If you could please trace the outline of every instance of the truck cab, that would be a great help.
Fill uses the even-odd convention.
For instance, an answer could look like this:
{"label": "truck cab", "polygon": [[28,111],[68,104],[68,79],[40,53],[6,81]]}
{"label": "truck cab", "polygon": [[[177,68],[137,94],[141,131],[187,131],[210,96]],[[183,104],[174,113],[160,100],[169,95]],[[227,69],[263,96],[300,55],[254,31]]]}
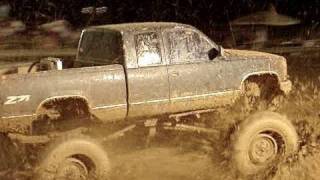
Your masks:
{"label": "truck cab", "polygon": [[[175,23],[137,23],[128,25],[128,24],[97,26],[83,31],[79,45],[77,58],[75,62],[75,67],[98,66],[117,64],[123,65],[126,72],[128,96],[128,118],[146,116],[152,116],[170,113],[206,108],[213,105],[214,101],[207,100],[212,104],[204,103],[207,97],[211,98],[212,94],[224,89],[224,83],[219,74],[223,70],[223,66],[215,59],[220,52],[219,46],[214,43],[205,35],[193,27]],[[209,57],[209,52],[213,52],[213,57]]]}
{"label": "truck cab", "polygon": [[79,45],[77,58],[75,62],[75,67],[96,66],[101,66],[113,64],[122,65],[126,74],[128,118],[133,118],[147,116],[153,116],[218,107],[227,105],[232,103],[241,95],[244,82],[250,77],[256,76],[265,77],[273,79],[273,83],[278,84],[281,91],[289,92],[290,87],[290,83],[287,79],[286,64],[286,60],[282,57],[270,54],[250,51],[225,50],[214,42],[200,31],[193,27],[188,25],[176,23],[132,23],[128,24],[124,24],[97,26],[83,31]]}

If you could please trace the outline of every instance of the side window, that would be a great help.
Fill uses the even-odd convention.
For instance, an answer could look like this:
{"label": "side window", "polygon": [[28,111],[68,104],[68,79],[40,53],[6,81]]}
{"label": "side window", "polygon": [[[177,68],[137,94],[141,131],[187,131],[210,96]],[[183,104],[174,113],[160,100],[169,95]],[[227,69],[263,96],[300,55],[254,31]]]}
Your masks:
{"label": "side window", "polygon": [[166,36],[168,44],[169,54],[168,52],[169,59],[171,63],[176,64],[188,62],[194,62],[208,60],[208,50],[209,52],[211,46],[207,40],[202,37],[197,33],[192,31],[187,31],[179,30],[177,31],[170,31],[166,33]]}
{"label": "side window", "polygon": [[161,64],[161,55],[159,38],[157,33],[153,32],[146,32],[148,33],[143,33],[135,35],[135,43],[137,56],[138,64],[140,67]]}

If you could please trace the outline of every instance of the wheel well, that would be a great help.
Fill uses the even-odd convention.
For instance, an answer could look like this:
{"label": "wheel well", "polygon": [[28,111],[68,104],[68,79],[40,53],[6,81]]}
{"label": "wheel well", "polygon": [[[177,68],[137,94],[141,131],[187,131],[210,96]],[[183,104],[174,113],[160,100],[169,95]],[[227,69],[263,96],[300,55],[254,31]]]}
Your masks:
{"label": "wheel well", "polygon": [[76,96],[72,97],[65,97],[49,99],[45,101],[38,107],[36,115],[37,113],[38,117],[40,115],[49,115],[47,116],[53,115],[52,113],[60,117],[55,117],[58,118],[64,118],[64,119],[84,117],[90,116],[90,109],[87,100],[82,97],[79,97]]}
{"label": "wheel well", "polygon": [[49,99],[40,104],[38,108],[36,113],[38,118],[33,122],[32,127],[33,133],[44,133],[51,130],[65,130],[80,126],[84,124],[84,123],[88,123],[88,120],[91,116],[89,104],[85,98],[76,96],[71,97],[62,97]]}
{"label": "wheel well", "polygon": [[278,76],[275,74],[253,74],[255,75],[251,75],[248,77],[242,82],[241,89],[242,92],[246,91],[246,85],[249,83],[256,83],[259,87],[261,89],[261,93],[262,93],[266,96],[281,94],[280,84]]}

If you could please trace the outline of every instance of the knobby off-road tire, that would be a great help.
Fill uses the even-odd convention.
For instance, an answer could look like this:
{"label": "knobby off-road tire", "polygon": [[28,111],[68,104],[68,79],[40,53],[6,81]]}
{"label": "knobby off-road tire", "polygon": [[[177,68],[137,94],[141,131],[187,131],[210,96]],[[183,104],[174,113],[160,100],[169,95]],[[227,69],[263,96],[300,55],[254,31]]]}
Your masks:
{"label": "knobby off-road tire", "polygon": [[253,175],[269,168],[280,160],[289,156],[298,150],[298,136],[294,127],[285,117],[277,113],[271,112],[260,112],[251,116],[243,122],[240,125],[237,131],[233,134],[232,145],[232,161],[235,166],[242,175]]}
{"label": "knobby off-road tire", "polygon": [[105,151],[94,141],[89,138],[85,138],[73,138],[61,141],[60,141],[53,146],[46,152],[43,160],[40,164],[36,172],[36,179],[41,180],[45,179],[48,180],[91,180],[98,179],[96,180],[104,179],[104,180],[108,179],[110,168],[110,164],[109,159]]}

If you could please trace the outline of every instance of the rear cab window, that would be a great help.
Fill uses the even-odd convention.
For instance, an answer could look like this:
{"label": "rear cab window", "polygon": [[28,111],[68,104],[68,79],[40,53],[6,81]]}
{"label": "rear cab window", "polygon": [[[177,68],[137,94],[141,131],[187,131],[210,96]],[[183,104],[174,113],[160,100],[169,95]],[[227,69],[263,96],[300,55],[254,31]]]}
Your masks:
{"label": "rear cab window", "polygon": [[134,39],[135,46],[136,52],[137,62],[139,67],[152,66],[154,66],[162,64],[161,47],[160,38],[157,32],[145,32],[134,35]]}
{"label": "rear cab window", "polygon": [[81,67],[92,66],[106,65],[115,64],[123,64],[124,58],[123,51],[123,47],[122,36],[120,32],[116,31],[109,30],[103,29],[105,30],[89,30],[83,32],[79,47],[77,61],[76,59],[76,64]]}

